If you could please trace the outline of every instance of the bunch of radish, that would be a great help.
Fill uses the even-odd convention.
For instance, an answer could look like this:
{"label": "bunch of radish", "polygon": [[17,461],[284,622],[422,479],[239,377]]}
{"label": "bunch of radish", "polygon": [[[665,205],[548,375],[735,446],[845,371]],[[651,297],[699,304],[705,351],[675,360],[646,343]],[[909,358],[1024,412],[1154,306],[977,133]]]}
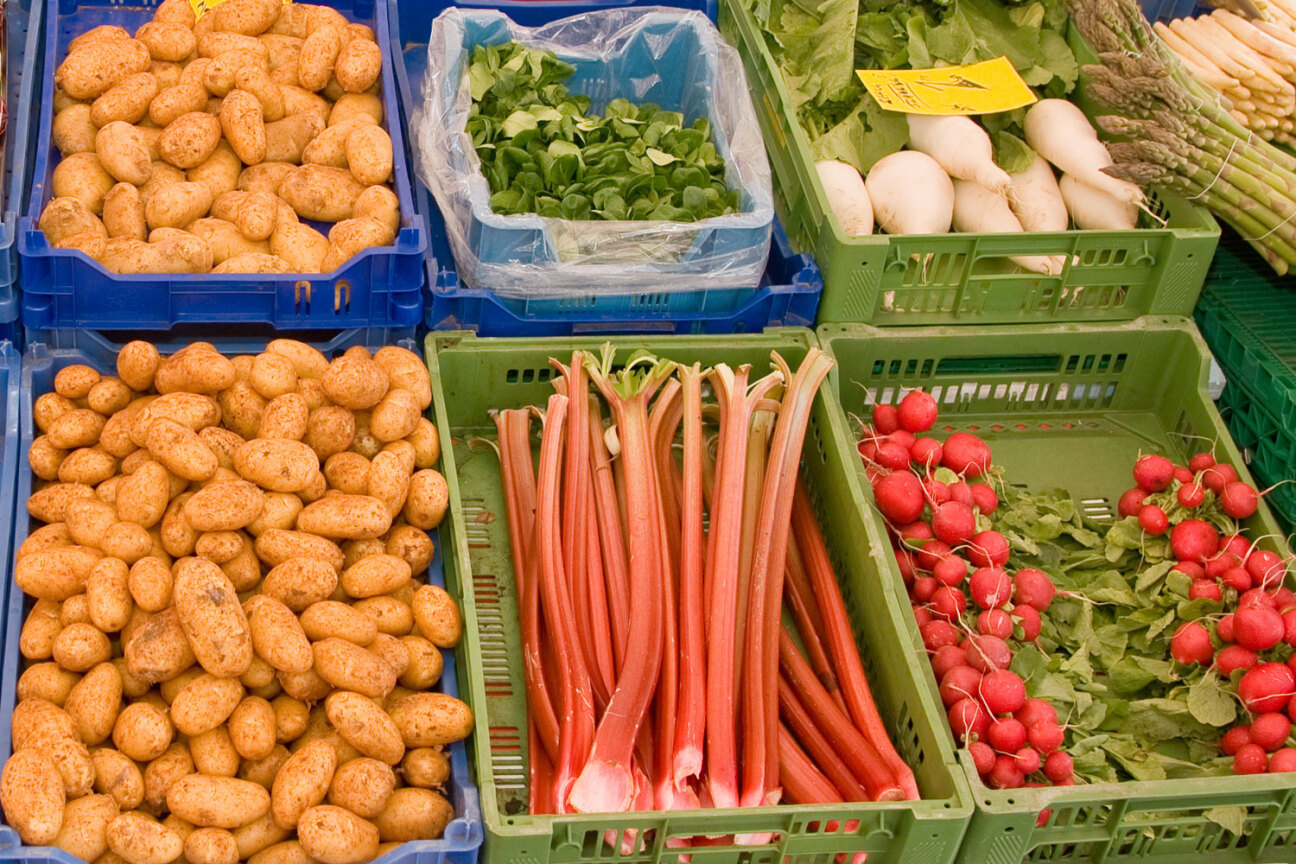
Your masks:
{"label": "bunch of radish", "polygon": [[[931,395],[915,389],[895,405],[877,405],[859,444],[878,507],[890,527],[893,548],[955,737],[968,749],[984,782],[998,789],[1074,783],[1072,758],[1062,750],[1065,734],[1054,707],[1044,700],[1027,698],[1025,683],[1011,668],[1014,643],[1034,641],[1056,590],[1046,574],[1037,569],[1006,570],[1010,552],[1008,539],[984,525],[1000,503],[995,489],[984,481],[990,473],[991,449],[980,437],[956,431],[941,442],[921,434],[935,426],[938,408]],[[938,469],[946,469],[959,479],[949,483],[937,478]]]}

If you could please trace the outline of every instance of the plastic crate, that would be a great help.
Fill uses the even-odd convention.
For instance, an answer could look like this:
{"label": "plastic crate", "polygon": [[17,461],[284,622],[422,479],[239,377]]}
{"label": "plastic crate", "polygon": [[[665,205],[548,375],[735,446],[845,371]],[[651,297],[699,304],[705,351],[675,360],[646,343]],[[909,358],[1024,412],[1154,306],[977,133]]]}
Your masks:
{"label": "plastic crate", "polygon": [[1174,19],[1189,17],[1201,12],[1208,12],[1213,8],[1208,4],[1199,3],[1195,0],[1141,0],[1140,4],[1144,14],[1150,21],[1168,21]]}
{"label": "plastic crate", "polygon": [[[1130,485],[1130,467],[1139,454],[1157,450],[1180,460],[1190,454],[1194,435],[1215,441],[1217,459],[1235,466],[1244,480],[1249,475],[1207,391],[1210,355],[1192,322],[1179,318],[1147,317],[1133,322],[1088,326],[1048,325],[983,327],[972,339],[963,328],[884,329],[863,325],[824,325],[817,330],[822,345],[839,363],[829,377],[842,410],[834,417],[835,433],[854,439],[847,415],[863,416],[874,402],[895,403],[906,389],[922,387],[942,405],[937,432],[974,430],[989,442],[1008,479],[1033,489],[1066,488],[1081,500],[1090,516],[1110,518],[1120,494]],[[982,784],[965,749],[959,752],[978,806],[958,860],[967,864],[1011,864],[1066,861],[1072,864],[1125,861],[1172,861],[1202,854],[1212,864],[1296,861],[1296,787],[1290,777],[1263,775],[994,791]],[[1247,523],[1248,535],[1285,558],[1289,553],[1271,513],[1264,505]],[[1238,835],[1205,818],[1204,812],[1219,806],[1244,807],[1243,832]],[[876,532],[881,527],[860,459],[855,459],[854,483],[863,491]],[[889,587],[898,600],[905,602],[904,584],[890,556],[886,557]],[[923,679],[930,695],[937,694],[937,682],[929,669]],[[916,621],[908,615],[905,626],[916,636]],[[1035,822],[1045,810],[1052,810],[1042,827]]]}
{"label": "plastic crate", "polygon": [[1264,498],[1281,522],[1290,539],[1296,528],[1296,489],[1290,482],[1296,475],[1296,442],[1290,429],[1276,421],[1261,401],[1241,384],[1230,380],[1217,404],[1235,442],[1261,487],[1272,487]]}
{"label": "plastic crate", "polygon": [[[12,497],[16,486],[19,458],[19,393],[21,381],[21,355],[12,343],[0,340],[0,401],[0,495]],[[8,562],[13,533],[14,510],[10,506],[0,510],[0,556],[0,561]],[[10,581],[7,577],[0,586],[0,599],[6,596]]]}
{"label": "plastic crate", "polygon": [[[387,4],[378,0],[343,0],[333,5],[349,19],[371,25],[384,52],[382,87],[387,128],[392,138],[394,157],[393,186],[401,204],[401,226],[393,246],[366,249],[332,274],[112,274],[80,251],[52,249],[36,226],[48,198],[50,180],[59,156],[51,141],[52,112],[47,99],[37,121],[39,125],[31,191],[20,225],[19,250],[24,270],[23,323],[30,332],[72,327],[165,330],[180,322],[267,322],[281,329],[341,329],[379,325],[416,326],[422,319],[422,262],[427,239],[421,218],[415,211],[403,140],[393,64],[385,49],[389,42]],[[156,2],[137,2],[125,6],[115,0],[52,0],[44,47],[43,80],[50,80],[71,39],[97,25],[114,24],[133,30],[150,19]],[[313,225],[327,234],[328,224]]]}
{"label": "plastic crate", "polygon": [[[743,0],[723,0],[720,21],[722,32],[742,52],[771,163],[777,211],[796,248],[812,252],[823,274],[825,289],[818,316],[819,323],[860,322],[884,326],[1128,320],[1146,314],[1191,314],[1220,232],[1208,211],[1181,198],[1167,195],[1151,204],[1167,220],[1166,227],[1124,231],[1077,231],[1024,234],[872,235],[858,238],[846,235],[831,210],[814,166],[808,139],[790,108],[789,93],[758,24]],[[1046,276],[1025,272],[1007,258],[1016,255],[1063,255],[1067,262],[1061,276]],[[1073,33],[1071,43],[1083,65],[1093,57]]]}
{"label": "plastic crate", "polygon": [[[489,864],[552,864],[617,860],[650,864],[685,861],[801,862],[827,864],[839,853],[867,852],[869,864],[942,864],[953,859],[971,811],[966,782],[958,771],[940,703],[918,682],[923,658],[916,634],[905,631],[902,610],[878,577],[875,558],[886,550],[874,526],[864,521],[858,489],[846,481],[845,446],[832,425],[826,389],[816,398],[802,468],[824,527],[880,713],[902,756],[914,769],[924,800],[908,802],[551,816],[528,816],[525,695],[517,619],[517,600],[498,463],[490,448],[469,448],[475,436],[495,436],[490,410],[540,404],[552,391],[550,357],[569,354],[574,348],[599,351],[603,339],[483,339],[461,332],[430,334],[425,340],[450,494],[451,543],[442,548],[450,590],[461,597],[466,636],[458,649],[472,678],[465,690],[477,716],[473,744],[487,835],[482,855]],[[717,337],[683,336],[636,338],[626,345],[686,363],[751,363],[763,369],[776,349],[795,367],[815,340],[805,329],[772,329],[757,335]],[[767,845],[669,848],[671,838],[735,833],[775,833],[778,839]],[[626,830],[655,832],[646,850],[623,857],[618,845]]]}
{"label": "plastic crate", "polygon": [[[34,482],[26,452],[35,433],[32,417],[33,400],[41,394],[52,390],[55,373],[66,365],[85,363],[105,372],[115,368],[116,347],[105,339],[81,349],[51,349],[43,343],[32,343],[22,360],[21,398],[16,391],[10,400],[9,421],[19,458],[3,460],[11,480],[15,467],[18,479],[10,516],[17,512],[13,541],[14,551],[38,524],[26,515],[25,506]],[[483,837],[478,794],[471,777],[466,744],[462,741],[449,746],[451,769],[447,795],[457,815],[447,826],[442,839],[407,843],[377,860],[389,864],[475,864]],[[6,600],[4,623],[4,656],[9,657],[0,680],[0,765],[11,755],[10,723],[16,699],[16,686],[23,664],[18,646],[21,627],[34,601],[13,585]],[[0,861],[52,861],[74,864],[79,860],[56,848],[23,846],[13,828],[0,825]],[[385,340],[369,341],[362,330],[337,333],[330,339],[313,344],[331,358],[357,343],[377,349]],[[459,674],[455,656],[446,653],[442,677],[434,689],[458,696]],[[444,585],[441,538],[437,538],[438,549],[426,575],[430,583]],[[213,337],[208,339],[220,350],[229,353],[254,349],[249,343]],[[417,348],[411,340],[402,340],[402,347]],[[8,543],[10,535],[6,530],[3,542]],[[6,546],[4,561],[11,559]],[[7,457],[15,448],[6,446]]]}

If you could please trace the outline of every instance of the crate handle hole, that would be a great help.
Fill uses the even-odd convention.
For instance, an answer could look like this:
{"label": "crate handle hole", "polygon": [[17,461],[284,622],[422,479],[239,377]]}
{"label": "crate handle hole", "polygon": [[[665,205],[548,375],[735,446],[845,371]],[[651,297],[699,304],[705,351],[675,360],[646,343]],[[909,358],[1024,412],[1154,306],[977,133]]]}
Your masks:
{"label": "crate handle hole", "polygon": [[309,314],[311,302],[311,295],[312,283],[308,280],[300,280],[294,285],[296,311],[300,314]]}

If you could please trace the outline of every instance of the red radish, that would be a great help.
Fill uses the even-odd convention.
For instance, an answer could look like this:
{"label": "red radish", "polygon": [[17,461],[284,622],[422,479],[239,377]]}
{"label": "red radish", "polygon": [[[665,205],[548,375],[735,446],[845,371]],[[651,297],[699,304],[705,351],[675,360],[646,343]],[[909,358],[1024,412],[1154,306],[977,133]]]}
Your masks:
{"label": "red radish", "polygon": [[950,707],[948,717],[952,729],[957,738],[962,742],[983,738],[990,723],[989,716],[982,706],[974,698],[963,698]]}
{"label": "red radish", "polygon": [[1243,567],[1238,566],[1227,569],[1219,578],[1224,585],[1239,592],[1249,592],[1253,583],[1249,574]]}
{"label": "red radish", "polygon": [[1252,742],[1267,751],[1272,752],[1282,747],[1286,741],[1291,731],[1291,722],[1285,714],[1276,712],[1268,712],[1256,717],[1251,724],[1250,733]]}
{"label": "red radish", "polygon": [[981,741],[974,741],[967,746],[979,775],[984,776],[990,773],[995,764],[996,754],[991,746]]}
{"label": "red radish", "polygon": [[898,471],[880,478],[874,490],[879,510],[891,523],[900,525],[913,522],[921,516],[925,504],[922,492],[922,484],[912,473]]}
{"label": "red radish", "polygon": [[1207,574],[1204,567],[1199,563],[1192,561],[1180,561],[1171,569],[1184,574],[1195,580],[1200,580],[1205,578]]}
{"label": "red radish", "polygon": [[1194,481],[1194,472],[1183,466],[1174,466],[1173,479],[1182,484],[1190,483]]}
{"label": "red radish", "polygon": [[995,766],[990,773],[987,779],[990,786],[997,789],[1011,789],[1020,788],[1024,780],[1024,775],[1017,767],[1015,757],[1006,755],[997,756]]}
{"label": "red radish", "polygon": [[936,578],[943,584],[953,586],[961,584],[966,577],[968,564],[963,559],[955,555],[950,556],[938,562],[933,571]]}
{"label": "red radish", "polygon": [[939,586],[933,594],[931,604],[934,616],[951,620],[957,620],[967,609],[967,603],[966,598],[962,591],[948,586]]}
{"label": "red radish", "polygon": [[936,422],[938,413],[938,406],[936,401],[929,393],[919,390],[914,390],[906,394],[899,404],[897,411],[899,424],[901,428],[914,433],[930,430]]}
{"label": "red radish", "polygon": [[1047,575],[1041,571],[1036,569],[1027,568],[1017,571],[1013,579],[1013,598],[1015,603],[1030,606],[1040,612],[1047,611],[1056,593],[1056,589]]}
{"label": "red radish", "polygon": [[1178,663],[1187,665],[1208,663],[1213,657],[1214,652],[1209,633],[1199,622],[1191,621],[1183,624],[1171,639],[1171,654]]}
{"label": "red radish", "polygon": [[1269,760],[1268,769],[1269,773],[1287,773],[1296,771],[1296,749],[1290,748],[1283,748],[1272,754]]}
{"label": "red radish", "polygon": [[976,506],[975,494],[973,494],[971,485],[963,481],[959,481],[949,485],[950,496],[950,500],[957,502],[971,508]]}
{"label": "red radish", "polygon": [[1011,650],[1005,641],[994,636],[979,634],[968,637],[965,643],[965,651],[969,666],[981,672],[988,672],[995,668],[1005,669],[1010,665],[1012,657]]}
{"label": "red radish", "polygon": [[961,545],[976,533],[976,522],[975,515],[971,507],[951,500],[935,508],[932,523],[932,530],[937,537],[952,547]]}
{"label": "red radish", "polygon": [[1230,465],[1218,463],[1202,473],[1202,482],[1208,490],[1220,495],[1228,483],[1236,481],[1240,478],[1235,469]]}
{"label": "red radish", "polygon": [[876,463],[877,459],[877,443],[870,439],[864,439],[859,442],[857,449],[864,462],[871,464]]}
{"label": "red radish", "polygon": [[1234,756],[1233,770],[1236,775],[1248,775],[1266,773],[1268,769],[1268,760],[1265,751],[1256,744],[1246,744],[1240,748]]}
{"label": "red radish", "polygon": [[[1294,694],[1288,704],[1287,709],[1288,716],[1295,720],[1296,720],[1296,694]],[[1294,656],[1287,661],[1290,668],[1296,662],[1296,655],[1292,655]]]}
{"label": "red radish", "polygon": [[946,620],[933,619],[921,628],[921,633],[924,645],[929,651],[936,651],[944,647],[957,645],[960,638],[960,634],[957,628]]}
{"label": "red radish", "polygon": [[935,650],[931,660],[932,669],[938,681],[951,669],[966,665],[966,659],[962,650],[955,643],[943,644]]}
{"label": "red radish", "polygon": [[1041,757],[1038,751],[1028,747],[1019,749],[1014,756],[1017,769],[1023,774],[1028,776],[1040,770],[1041,766]]}
{"label": "red radish", "polygon": [[1235,671],[1239,669],[1245,670],[1255,667],[1258,662],[1257,655],[1252,651],[1239,645],[1228,645],[1220,651],[1216,657],[1216,663],[1221,675],[1227,678]]}
{"label": "red radish", "polygon": [[917,577],[917,569],[912,555],[907,549],[895,549],[894,553],[899,570],[906,586],[911,585]]}
{"label": "red radish", "polygon": [[897,408],[893,405],[878,404],[874,406],[872,414],[873,425],[879,434],[884,436],[900,428]]}
{"label": "red radish", "polygon": [[1047,723],[1041,722],[1028,727],[1028,740],[1031,746],[1043,753],[1049,754],[1059,749],[1064,742],[1065,734],[1063,728],[1055,723]]}
{"label": "red radish", "polygon": [[1284,634],[1283,641],[1290,646],[1296,646],[1296,608],[1288,607],[1281,615],[1284,625]]}
{"label": "red radish", "polygon": [[924,606],[916,605],[912,607],[915,620],[920,629],[933,620],[929,610]]}
{"label": "red radish", "polygon": [[1014,717],[1028,728],[1039,723],[1046,723],[1056,725],[1058,721],[1058,715],[1055,708],[1047,701],[1036,698],[1028,698],[1020,709],[1014,713]]}
{"label": "red radish", "polygon": [[979,477],[989,470],[991,462],[991,451],[988,444],[976,436],[968,433],[957,432],[950,435],[945,441],[943,465],[961,476],[972,477]]}
{"label": "red radish", "polygon": [[1229,756],[1235,755],[1242,747],[1252,743],[1250,728],[1244,725],[1235,727],[1227,731],[1221,738],[1220,746],[1223,753]]}
{"label": "red radish", "polygon": [[933,507],[950,500],[949,487],[944,483],[933,478],[929,477],[922,480],[925,495],[929,502]]}
{"label": "red radish", "polygon": [[1277,605],[1274,597],[1260,588],[1251,588],[1243,593],[1238,600],[1238,606],[1259,605],[1272,609],[1276,609]]}
{"label": "red radish", "polygon": [[1241,534],[1233,534],[1220,539],[1220,553],[1228,552],[1236,559],[1238,563],[1245,564],[1251,553],[1252,549],[1251,544]]}
{"label": "red radish", "polygon": [[977,621],[977,629],[980,634],[992,635],[1006,640],[1012,636],[1013,628],[1013,622],[1009,614],[1001,609],[989,609],[978,614]]}
{"label": "red radish", "polygon": [[1291,606],[1296,605],[1296,593],[1285,587],[1280,587],[1273,591],[1272,595],[1276,607],[1283,610]]}
{"label": "red radish", "polygon": [[1204,579],[1199,579],[1192,582],[1189,588],[1188,596],[1190,600],[1203,599],[1209,599],[1218,602],[1222,600],[1222,593],[1219,584],[1212,580]]}
{"label": "red radish", "polygon": [[1027,745],[1027,729],[1021,722],[1013,718],[1002,718],[993,721],[989,726],[987,734],[987,739],[992,747],[997,751],[1005,753],[1014,753]]}
{"label": "red radish", "polygon": [[1201,506],[1205,500],[1205,490],[1203,486],[1195,482],[1189,482],[1180,486],[1176,493],[1176,497],[1179,504],[1186,508],[1193,509]]}
{"label": "red radish", "polygon": [[1190,519],[1176,524],[1171,532],[1171,548],[1176,558],[1181,561],[1190,561],[1203,562],[1217,551],[1218,535],[1212,526],[1202,520]]}
{"label": "red radish", "polygon": [[913,462],[930,470],[941,465],[943,457],[943,448],[937,440],[932,438],[918,438],[910,448],[911,458]]}
{"label": "red radish", "polygon": [[1234,612],[1234,630],[1236,643],[1243,647],[1255,651],[1265,651],[1277,645],[1285,636],[1285,626],[1281,615],[1271,608],[1257,605],[1247,605]]}
{"label": "red radish", "polygon": [[998,508],[999,500],[996,492],[990,485],[977,483],[970,486],[976,508],[984,515],[993,514]]}
{"label": "red radish", "polygon": [[1223,615],[1217,622],[1216,627],[1216,635],[1223,641],[1227,643],[1235,642],[1234,619],[1232,614]]}
{"label": "red radish", "polygon": [[908,471],[911,461],[909,450],[904,446],[895,442],[887,440],[878,445],[876,461],[883,467],[896,471]]}
{"label": "red radish", "polygon": [[1248,571],[1257,583],[1270,584],[1281,581],[1285,568],[1282,560],[1274,551],[1257,549],[1253,551],[1246,561],[1246,566]]}
{"label": "red radish", "polygon": [[969,591],[975,603],[983,609],[993,609],[1004,605],[1012,595],[1012,583],[1006,572],[996,567],[982,567],[974,571],[969,581]]}
{"label": "red radish", "polygon": [[926,542],[916,551],[915,556],[918,567],[925,571],[933,571],[939,562],[950,555],[952,551],[949,546],[941,541],[933,539]]}
{"label": "red radish", "polygon": [[[1231,570],[1236,568],[1242,570],[1242,576],[1245,576],[1245,586],[1240,590],[1245,590],[1250,587],[1250,576],[1234,557],[1226,551],[1216,555],[1205,562],[1205,571],[1208,578],[1222,579]],[[1234,577],[1239,580],[1242,577]]]}
{"label": "red radish", "polygon": [[[898,533],[901,540],[906,541],[926,541],[934,538],[930,525],[922,521],[914,521],[901,526]],[[913,547],[921,546],[922,542],[912,543],[907,542],[902,545]]]}
{"label": "red radish", "polygon": [[1174,465],[1170,460],[1163,456],[1155,454],[1148,454],[1139,458],[1133,468],[1133,476],[1137,485],[1144,490],[1151,493],[1161,492],[1170,486],[1174,475]]}
{"label": "red radish", "polygon": [[926,576],[915,578],[911,592],[914,599],[922,603],[926,603],[930,601],[940,583],[934,577]]}
{"label": "red radish", "polygon": [[1025,684],[1017,674],[1005,669],[996,669],[990,671],[981,679],[979,693],[986,707],[995,715],[1010,714],[1023,706],[1026,697]]}
{"label": "red radish", "polygon": [[1024,641],[1033,642],[1039,637],[1042,627],[1042,623],[1039,612],[1032,607],[1023,604],[1015,606],[1010,615],[1022,628]]}
{"label": "red radish", "polygon": [[1271,662],[1253,668],[1244,674],[1238,686],[1238,694],[1247,710],[1255,714],[1282,710],[1288,703],[1296,689],[1296,674],[1286,664]]}
{"label": "red radish", "polygon": [[1195,473],[1199,473],[1212,467],[1216,464],[1213,455],[1207,452],[1194,454],[1189,460],[1188,465],[1189,469]]}
{"label": "red radish", "polygon": [[1143,506],[1147,497],[1147,492],[1139,487],[1133,487],[1122,494],[1118,502],[1118,515],[1123,518],[1137,515]]}
{"label": "red radish", "polygon": [[981,674],[967,665],[953,667],[940,678],[939,690],[942,701],[947,707],[951,707],[961,699],[968,698],[975,698],[979,689],[981,678]]}
{"label": "red radish", "polygon": [[1007,539],[997,531],[989,530],[975,534],[968,543],[968,557],[973,565],[979,567],[1001,567],[1008,562],[1010,551]]}
{"label": "red radish", "polygon": [[1220,496],[1221,508],[1231,517],[1239,520],[1246,519],[1255,514],[1258,509],[1259,496],[1256,490],[1244,482],[1240,481],[1232,481],[1225,485]]}
{"label": "red radish", "polygon": [[1072,757],[1065,752],[1057,751],[1048,756],[1043,765],[1043,771],[1048,778],[1055,783],[1060,783],[1065,780],[1072,778],[1074,774],[1074,766]]}
{"label": "red radish", "polygon": [[[1050,808],[1044,808],[1039,813],[1036,820],[1036,827],[1041,828],[1045,827],[1053,814],[1053,810]],[[1042,786],[1045,784],[1027,784],[1030,785],[1037,785]]]}
{"label": "red radish", "polygon": [[1165,511],[1155,505],[1146,505],[1139,509],[1138,520],[1142,531],[1153,536],[1161,536],[1169,527],[1169,521]]}

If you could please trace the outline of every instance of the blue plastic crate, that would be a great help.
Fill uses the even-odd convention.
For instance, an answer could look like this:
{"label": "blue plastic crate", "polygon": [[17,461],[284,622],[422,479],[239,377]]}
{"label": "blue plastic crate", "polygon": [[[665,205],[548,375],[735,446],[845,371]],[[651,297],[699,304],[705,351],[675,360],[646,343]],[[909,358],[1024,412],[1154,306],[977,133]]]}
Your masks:
{"label": "blue plastic crate", "polygon": [[[10,516],[20,514],[0,537],[16,551],[35,525],[25,512],[25,502],[31,493],[33,478],[26,452],[35,433],[31,408],[37,395],[52,390],[55,373],[66,365],[85,363],[103,371],[115,369],[116,346],[104,340],[85,349],[51,349],[43,343],[32,343],[21,361],[21,394],[13,387],[7,404],[6,445],[3,460],[11,491],[16,469],[17,483]],[[460,741],[449,748],[451,772],[447,795],[457,814],[440,840],[409,842],[377,860],[389,864],[476,864],[484,835],[478,792],[469,769],[466,744]],[[10,725],[16,698],[16,687],[22,664],[18,644],[22,624],[34,601],[15,588],[6,599],[4,626],[4,656],[8,658],[0,682],[0,765],[10,756],[12,745]],[[78,860],[56,848],[23,846],[13,828],[0,826],[0,861],[56,861],[62,864],[78,864]],[[373,349],[382,346],[383,340],[368,342],[364,331],[348,331],[314,345],[330,357],[353,345],[364,344]],[[444,669],[436,690],[458,696],[459,688],[453,652],[444,652]],[[440,537],[427,576],[430,583],[444,586]],[[208,338],[220,351],[231,352],[253,350],[245,341]],[[6,346],[0,344],[0,373],[10,368],[4,361],[18,355]],[[401,340],[402,346],[418,352],[418,346],[411,340]],[[18,363],[13,359],[10,381],[16,379]],[[4,561],[12,558],[6,544]],[[9,458],[17,449],[20,459]]]}
{"label": "blue plastic crate", "polygon": [[[0,419],[0,496],[14,496],[19,460],[19,395],[21,380],[21,354],[10,341],[0,341]],[[0,560],[7,563],[13,534],[14,507],[7,506],[0,509]],[[0,598],[5,597],[11,580],[6,577],[0,585]]]}
{"label": "blue plastic crate", "polygon": [[1208,4],[1200,3],[1195,0],[1140,0],[1140,4],[1145,15],[1149,21],[1168,21],[1174,19],[1193,16],[1196,11],[1208,11],[1212,8]]}
{"label": "blue plastic crate", "polygon": [[[332,274],[176,274],[114,275],[80,251],[52,249],[35,225],[48,199],[47,188],[59,156],[51,141],[52,109],[45,99],[40,116],[31,192],[20,225],[19,249],[24,275],[22,318],[28,332],[67,328],[166,330],[180,322],[265,322],[281,329],[340,329],[381,325],[414,326],[422,320],[422,264],[426,241],[422,218],[415,211],[399,108],[392,58],[384,52],[382,83],[387,128],[393,141],[395,191],[401,203],[401,227],[393,246],[365,250]],[[44,44],[43,80],[50,81],[72,38],[100,24],[116,24],[132,30],[150,19],[157,2],[136,2],[125,6],[114,0],[52,0]],[[339,0],[331,5],[350,19],[370,25],[382,47],[389,45],[387,4],[378,0]],[[314,225],[327,234],[328,225]]]}

